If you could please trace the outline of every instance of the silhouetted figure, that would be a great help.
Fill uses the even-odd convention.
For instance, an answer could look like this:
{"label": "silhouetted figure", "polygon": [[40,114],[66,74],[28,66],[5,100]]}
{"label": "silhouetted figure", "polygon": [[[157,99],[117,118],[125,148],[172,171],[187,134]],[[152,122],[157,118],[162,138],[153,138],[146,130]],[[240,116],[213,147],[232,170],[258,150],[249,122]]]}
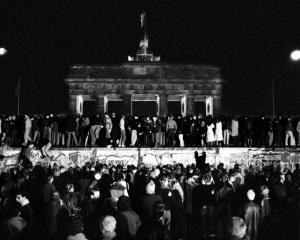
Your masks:
{"label": "silhouetted figure", "polygon": [[206,153],[203,151],[201,156],[199,156],[197,150],[195,153],[196,167],[200,169],[202,173],[204,171],[206,158]]}

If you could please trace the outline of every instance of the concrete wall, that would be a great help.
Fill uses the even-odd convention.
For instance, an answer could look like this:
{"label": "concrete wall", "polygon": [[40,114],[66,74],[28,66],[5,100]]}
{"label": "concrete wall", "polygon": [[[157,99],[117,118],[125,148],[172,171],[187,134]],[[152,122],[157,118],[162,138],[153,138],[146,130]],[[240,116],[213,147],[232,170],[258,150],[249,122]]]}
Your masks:
{"label": "concrete wall", "polygon": [[[220,162],[224,164],[226,168],[232,168],[237,163],[244,169],[252,165],[260,168],[272,164],[279,165],[283,168],[288,168],[293,170],[295,164],[300,162],[300,152],[294,151],[270,151],[265,149],[251,148],[213,148],[209,149],[197,148],[159,148],[155,149],[151,148],[119,148],[115,149],[105,148],[87,148],[77,149],[51,149],[52,158],[40,159],[41,155],[40,151],[34,150],[30,158],[34,165],[47,163],[52,164],[56,163],[65,167],[81,167],[87,163],[96,161],[108,164],[121,164],[126,165],[131,164],[136,165],[139,163],[144,163],[148,165],[169,164],[174,164],[181,163],[184,165],[195,163],[194,155],[196,150],[200,154],[205,150],[207,157],[206,162],[216,167]],[[0,170],[17,164],[20,151],[20,149],[0,149],[0,154],[3,158],[0,162]]]}

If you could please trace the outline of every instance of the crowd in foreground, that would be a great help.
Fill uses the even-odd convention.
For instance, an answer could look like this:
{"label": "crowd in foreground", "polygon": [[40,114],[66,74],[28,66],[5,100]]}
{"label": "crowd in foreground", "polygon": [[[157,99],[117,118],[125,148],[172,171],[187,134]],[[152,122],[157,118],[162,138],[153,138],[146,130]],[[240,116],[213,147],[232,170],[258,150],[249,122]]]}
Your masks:
{"label": "crowd in foreground", "polygon": [[142,164],[138,166],[112,166],[96,163],[88,163],[84,168],[73,168],[65,169],[55,164],[51,166],[39,165],[32,167],[28,161],[22,161],[22,167],[14,168],[2,173],[0,177],[1,194],[0,199],[0,235],[2,240],[15,239],[101,240],[151,240],[208,239],[231,240],[246,239],[250,240],[267,239],[299,239],[300,195],[300,170],[299,165],[295,165],[295,170],[282,169],[273,165],[259,169],[251,166],[243,171],[237,164],[233,169],[226,170],[221,162],[216,168],[205,163],[205,153],[196,159],[196,164],[185,167],[181,165],[169,165],[149,167]]}
{"label": "crowd in foreground", "polygon": [[214,118],[211,116],[204,117],[200,114],[196,115],[191,115],[184,117],[180,115],[176,116],[171,115],[165,117],[151,116],[118,116],[114,113],[110,114],[107,113],[103,116],[98,115],[92,116],[80,116],[73,114],[66,116],[56,116],[52,114],[45,116],[9,116],[0,118],[0,136],[1,144],[13,147],[19,147],[25,145],[29,142],[33,142],[36,146],[44,145],[48,143],[55,147],[138,147],[217,147],[221,146],[226,147],[277,147],[275,148],[300,146],[300,119],[288,117],[284,118],[280,117],[273,118],[267,117],[218,117]]}

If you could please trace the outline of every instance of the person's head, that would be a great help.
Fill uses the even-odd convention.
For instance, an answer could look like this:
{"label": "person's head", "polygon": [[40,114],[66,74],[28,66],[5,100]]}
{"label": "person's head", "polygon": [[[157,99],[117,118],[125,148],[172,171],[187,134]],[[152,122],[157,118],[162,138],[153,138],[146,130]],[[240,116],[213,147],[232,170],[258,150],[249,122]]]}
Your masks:
{"label": "person's head", "polygon": [[236,180],[236,173],[234,172],[230,173],[229,176],[228,180],[231,184],[232,183]]}
{"label": "person's head", "polygon": [[286,173],[285,180],[286,182],[291,183],[292,181],[292,177],[290,173],[288,173],[287,175]]}
{"label": "person's head", "polygon": [[146,189],[146,193],[149,194],[155,194],[155,184],[152,180],[147,184]]}
{"label": "person's head", "polygon": [[166,187],[170,186],[169,185],[169,180],[167,176],[162,176],[162,178],[161,176],[159,181],[161,185],[161,186]]}
{"label": "person's head", "polygon": [[119,211],[126,211],[131,209],[131,203],[129,197],[128,197],[124,195],[123,195],[121,196],[120,196],[118,200],[117,205]]}
{"label": "person's head", "polygon": [[115,232],[116,226],[116,219],[112,216],[108,215],[103,217],[100,219],[100,230],[102,234],[105,234]]}
{"label": "person's head", "polygon": [[227,173],[223,173],[221,176],[221,179],[220,179],[222,183],[225,183],[228,179],[228,174]]}
{"label": "person's head", "polygon": [[232,217],[228,225],[227,230],[229,237],[232,237],[236,239],[242,239],[246,234],[247,227],[243,219],[239,217]]}
{"label": "person's head", "polygon": [[66,186],[66,191],[69,192],[74,192],[74,185],[72,183],[68,183]]}
{"label": "person's head", "polygon": [[223,169],[224,168],[224,164],[223,163],[219,163],[217,167],[217,169]]}
{"label": "person's head", "polygon": [[251,189],[249,190],[248,190],[247,194],[247,198],[249,201],[253,201],[255,198],[255,192]]}
{"label": "person's head", "polygon": [[204,174],[202,178],[202,184],[205,185],[209,185],[213,184],[213,179],[211,175],[209,174]]}
{"label": "person's head", "polygon": [[269,193],[269,190],[267,186],[266,185],[262,185],[260,189],[261,195],[264,197],[268,197]]}
{"label": "person's head", "polygon": [[25,191],[23,190],[25,189],[20,189],[22,190],[17,190],[16,193],[16,201],[22,205],[23,205],[23,204],[27,199],[28,201],[27,196],[27,195]]}
{"label": "person's head", "polygon": [[55,201],[60,201],[60,195],[58,191],[54,191],[52,194],[52,200]]}
{"label": "person's head", "polygon": [[154,209],[153,213],[154,213],[153,215],[154,219],[158,219],[162,217],[165,211],[165,204],[161,202],[156,202],[153,207],[153,211]]}

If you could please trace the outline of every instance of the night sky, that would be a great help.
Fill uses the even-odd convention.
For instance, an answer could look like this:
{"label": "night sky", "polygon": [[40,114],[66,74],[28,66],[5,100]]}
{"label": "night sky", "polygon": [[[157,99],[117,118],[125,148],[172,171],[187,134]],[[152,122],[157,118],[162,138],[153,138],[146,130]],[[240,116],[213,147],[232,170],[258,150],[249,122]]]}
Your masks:
{"label": "night sky", "polygon": [[296,63],[290,60],[289,55],[292,50],[300,47],[300,6],[299,1],[274,1],[264,0],[242,1],[223,0],[171,1],[160,0],[140,1],[113,0],[79,1],[56,0],[44,1],[2,1],[0,19],[0,46],[7,48],[8,54],[0,58],[0,76],[1,82],[0,113],[15,113],[17,109],[17,100],[15,93],[19,74],[21,78],[21,113],[59,113],[67,111],[67,90],[63,80],[70,64],[119,64],[127,61],[127,55],[135,55],[141,35],[139,14],[145,10],[147,14],[147,25],[150,41],[150,49],[166,63],[199,63],[219,66],[226,81],[223,98],[224,112],[231,114],[271,115],[272,111],[271,83],[273,78],[275,83],[275,98],[276,114],[285,114],[300,115],[300,62]]}

